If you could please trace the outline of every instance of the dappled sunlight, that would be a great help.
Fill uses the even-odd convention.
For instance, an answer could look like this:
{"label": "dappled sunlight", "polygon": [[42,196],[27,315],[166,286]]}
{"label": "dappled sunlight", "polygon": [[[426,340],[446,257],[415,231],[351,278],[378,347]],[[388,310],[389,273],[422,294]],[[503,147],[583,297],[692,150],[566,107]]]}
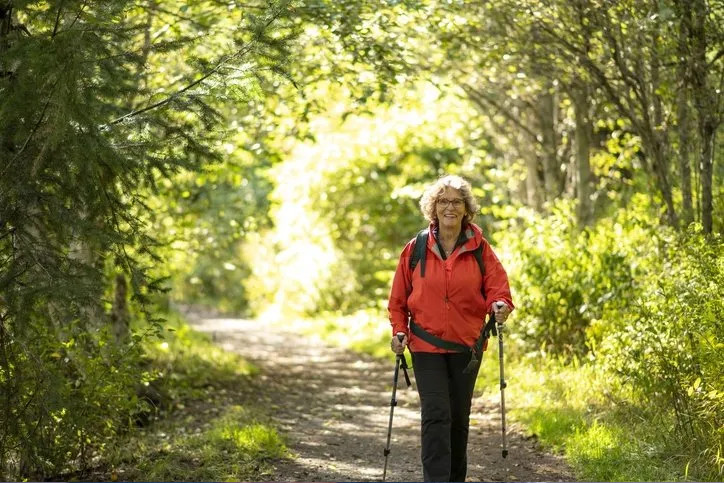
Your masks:
{"label": "dappled sunlight", "polygon": [[298,464],[309,471],[319,471],[320,468],[325,468],[326,471],[335,472],[343,475],[348,474],[357,474],[364,478],[368,478],[371,480],[376,480],[381,478],[381,468],[377,465],[371,466],[368,461],[358,458],[351,462],[341,461],[331,453],[327,453],[331,456],[326,456],[317,458],[303,457],[297,458]]}
{"label": "dappled sunlight", "polygon": [[[387,420],[393,367],[388,298],[396,333],[413,319],[450,342],[471,343],[486,305],[511,290],[514,307],[505,338],[512,457],[503,462],[496,433],[499,384],[495,346],[482,362],[472,409],[471,479],[571,479],[567,466],[540,447],[560,449],[582,480],[716,480],[724,477],[724,328],[724,161],[723,153],[724,11],[721,0],[577,1],[506,0],[160,1],[0,0],[0,453],[0,480],[120,480],[140,477],[161,480],[375,480]],[[471,183],[464,221],[478,224],[495,255],[485,248],[481,279],[473,270],[472,251],[452,245],[461,217],[449,215],[434,239],[452,250],[443,261],[434,246],[427,279],[410,267],[410,241],[452,204],[426,188],[445,175],[459,176]],[[393,442],[402,457],[391,478],[419,479],[419,402],[415,392],[400,388]],[[187,310],[202,333],[189,329],[175,309]],[[301,458],[285,458],[285,434]],[[138,450],[125,451],[124,439],[138,437]]]}
{"label": "dappled sunlight", "polygon": [[[312,481],[363,481],[380,479],[384,460],[383,453],[389,419],[394,357],[375,358],[338,347],[329,346],[319,338],[301,336],[298,331],[300,320],[266,326],[255,320],[198,317],[194,319],[196,327],[208,333],[217,332],[217,340],[226,348],[252,360],[263,368],[256,381],[249,381],[262,404],[268,406],[294,458],[277,462],[277,474],[285,480]],[[487,395],[473,400],[470,452],[471,456],[470,473],[474,479],[510,480],[521,469],[547,481],[560,479],[561,471],[551,457],[538,454],[516,434],[510,434],[511,456],[505,461],[499,460],[499,422],[495,395]],[[387,470],[391,481],[420,481],[419,450],[420,411],[418,395],[414,387],[407,389],[400,375],[391,443],[394,465]]]}

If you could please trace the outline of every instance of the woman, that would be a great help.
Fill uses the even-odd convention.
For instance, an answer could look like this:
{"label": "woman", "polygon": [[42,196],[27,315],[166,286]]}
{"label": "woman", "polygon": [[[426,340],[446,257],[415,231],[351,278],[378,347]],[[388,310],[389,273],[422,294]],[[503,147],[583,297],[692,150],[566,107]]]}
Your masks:
{"label": "woman", "polygon": [[[417,388],[421,402],[421,430],[423,475],[425,481],[465,481],[467,470],[467,445],[471,399],[482,355],[468,350],[483,341],[482,332],[487,314],[493,312],[498,323],[504,322],[513,307],[507,274],[478,227],[471,222],[478,209],[469,182],[458,176],[447,175],[427,188],[420,202],[422,213],[429,222],[424,261],[411,267],[410,259],[414,258],[416,239],[410,240],[401,254],[392,285],[388,306],[393,335],[390,348],[397,354],[402,353],[409,342]],[[404,334],[401,343],[396,334]]]}

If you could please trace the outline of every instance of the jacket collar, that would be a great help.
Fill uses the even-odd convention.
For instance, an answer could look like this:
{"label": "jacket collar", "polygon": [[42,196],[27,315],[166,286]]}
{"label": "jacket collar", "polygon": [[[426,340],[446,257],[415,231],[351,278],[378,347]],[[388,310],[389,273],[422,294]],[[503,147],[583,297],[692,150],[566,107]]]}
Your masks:
{"label": "jacket collar", "polygon": [[[468,223],[462,227],[460,236],[456,245],[462,245],[458,253],[459,254],[475,250],[482,242],[482,229],[474,223]],[[441,260],[442,258],[437,241],[437,225],[433,223],[430,223],[428,229],[428,248],[431,249]]]}

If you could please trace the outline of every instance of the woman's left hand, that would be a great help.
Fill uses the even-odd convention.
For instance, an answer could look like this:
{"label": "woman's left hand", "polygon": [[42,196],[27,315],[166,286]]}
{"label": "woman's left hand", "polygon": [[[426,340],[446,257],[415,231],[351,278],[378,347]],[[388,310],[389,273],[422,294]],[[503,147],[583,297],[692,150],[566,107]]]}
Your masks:
{"label": "woman's left hand", "polygon": [[493,305],[493,307],[496,323],[503,324],[506,320],[511,311],[510,307],[506,303],[502,301],[496,301]]}

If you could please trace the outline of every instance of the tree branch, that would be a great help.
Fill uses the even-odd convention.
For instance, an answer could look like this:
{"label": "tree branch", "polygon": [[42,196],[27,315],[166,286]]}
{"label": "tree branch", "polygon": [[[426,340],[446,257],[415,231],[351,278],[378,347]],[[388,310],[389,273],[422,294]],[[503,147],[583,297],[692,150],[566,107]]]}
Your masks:
{"label": "tree branch", "polygon": [[490,97],[466,83],[461,83],[461,86],[471,100],[481,107],[485,107],[483,103],[487,103],[497,109],[499,113],[519,128],[528,134],[538,145],[542,145],[537,136],[533,131],[522,123],[499,103]]}
{"label": "tree branch", "polygon": [[250,49],[249,45],[247,48],[241,50],[234,54],[229,55],[221,59],[214,68],[178,91],[155,103],[143,108],[135,110],[120,117],[100,127],[100,129],[104,130],[112,126],[139,115],[154,109],[164,106],[201,83],[216,73],[228,62],[233,58],[244,56]]}
{"label": "tree branch", "polygon": [[25,150],[29,143],[36,133],[42,123],[56,87],[59,81],[60,75],[56,79],[52,87],[47,100],[37,121],[20,149],[5,166],[0,173],[0,176],[4,176],[8,170]]}
{"label": "tree branch", "polygon": [[71,23],[67,30],[71,29],[74,25],[79,19],[88,3],[87,1],[88,0],[84,1],[74,19]]}
{"label": "tree branch", "polygon": [[[563,48],[574,56],[569,60],[576,62],[580,62],[585,69],[593,76],[606,93],[609,99],[619,110],[624,115],[629,118],[632,124],[638,129],[642,127],[640,121],[635,114],[630,104],[631,99],[619,93],[605,73],[589,56],[589,54],[564,38],[557,36],[550,27],[540,20],[536,22],[553,40],[558,42]],[[626,99],[626,104],[621,101],[622,97]]]}
{"label": "tree branch", "polygon": [[707,64],[707,68],[708,68],[714,65],[718,60],[724,56],[724,49],[720,49],[711,61]]}
{"label": "tree branch", "polygon": [[[210,77],[217,73],[223,66],[234,59],[240,58],[247,54],[256,42],[253,40],[242,49],[234,53],[224,57],[208,72],[176,92],[157,102],[146,107],[135,110],[115,119],[104,125],[100,126],[100,130],[106,130],[112,126],[144,113],[163,106],[169,103],[191,89],[200,84]],[[278,18],[283,9],[278,9],[265,23],[262,32]]]}
{"label": "tree branch", "polygon": [[61,0],[59,4],[55,22],[51,36],[51,39],[55,38],[56,35],[58,31],[60,20],[64,2],[64,0]]}

